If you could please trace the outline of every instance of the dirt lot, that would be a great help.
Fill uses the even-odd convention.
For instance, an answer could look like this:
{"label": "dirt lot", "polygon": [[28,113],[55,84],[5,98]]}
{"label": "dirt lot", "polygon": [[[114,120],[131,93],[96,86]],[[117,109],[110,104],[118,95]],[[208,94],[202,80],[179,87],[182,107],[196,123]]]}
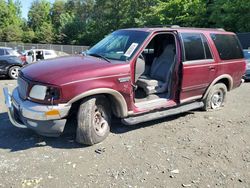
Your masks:
{"label": "dirt lot", "polygon": [[214,112],[204,112],[196,111],[135,126],[126,126],[114,122],[111,135],[103,143],[90,147],[84,147],[74,142],[73,129],[69,129],[65,134],[58,138],[48,138],[42,137],[29,130],[14,128],[9,122],[3,102],[2,87],[7,84],[11,88],[15,87],[16,81],[0,80],[0,86],[1,90],[0,95],[0,187],[212,187],[250,187],[250,83],[245,83],[240,88],[229,93],[225,108]]}

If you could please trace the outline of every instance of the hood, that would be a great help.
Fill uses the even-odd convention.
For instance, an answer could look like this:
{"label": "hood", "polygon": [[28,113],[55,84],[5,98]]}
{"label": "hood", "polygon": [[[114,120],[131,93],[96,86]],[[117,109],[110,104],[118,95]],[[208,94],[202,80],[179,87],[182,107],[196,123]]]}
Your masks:
{"label": "hood", "polygon": [[112,61],[112,64],[106,61],[95,57],[89,56],[70,56],[68,57],[64,57],[47,60],[32,64],[25,67],[21,70],[21,74],[25,77],[32,81],[33,81],[55,85],[63,85],[72,82],[80,80],[89,79],[98,77],[103,76],[110,76],[120,74],[124,74],[129,73],[129,64],[121,63],[116,61]]}

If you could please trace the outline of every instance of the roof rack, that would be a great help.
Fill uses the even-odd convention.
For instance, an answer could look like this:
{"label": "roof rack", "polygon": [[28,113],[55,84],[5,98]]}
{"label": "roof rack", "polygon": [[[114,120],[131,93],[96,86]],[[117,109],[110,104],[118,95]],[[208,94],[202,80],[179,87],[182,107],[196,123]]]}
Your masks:
{"label": "roof rack", "polygon": [[144,28],[166,28],[164,27],[171,28],[180,28],[180,26],[178,25],[150,25],[148,26],[144,26]]}
{"label": "roof rack", "polygon": [[144,26],[144,28],[174,28],[172,29],[177,28],[179,28],[186,29],[184,28],[189,29],[208,29],[212,30],[210,29],[221,31],[227,31],[223,28],[200,28],[196,27],[198,28],[194,27],[182,27],[178,25],[151,25],[147,26]]}
{"label": "roof rack", "polygon": [[220,31],[225,31],[225,29],[223,28],[215,28]]}

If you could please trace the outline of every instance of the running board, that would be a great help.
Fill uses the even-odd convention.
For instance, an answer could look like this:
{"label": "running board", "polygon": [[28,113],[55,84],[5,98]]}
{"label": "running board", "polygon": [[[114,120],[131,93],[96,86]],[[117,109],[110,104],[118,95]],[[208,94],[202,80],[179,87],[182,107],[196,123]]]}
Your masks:
{"label": "running board", "polygon": [[175,115],[192,110],[196,109],[201,108],[205,105],[204,104],[203,102],[195,102],[193,103],[187,104],[180,106],[172,108],[166,110],[153,112],[136,116],[126,118],[122,119],[122,123],[126,125],[133,125],[149,121],[159,119],[161,118],[170,116]]}

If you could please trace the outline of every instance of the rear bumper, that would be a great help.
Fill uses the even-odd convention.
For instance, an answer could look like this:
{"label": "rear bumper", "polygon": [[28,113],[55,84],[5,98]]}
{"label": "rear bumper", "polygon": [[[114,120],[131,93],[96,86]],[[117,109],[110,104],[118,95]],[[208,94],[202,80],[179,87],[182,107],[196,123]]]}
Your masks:
{"label": "rear bumper", "polygon": [[[68,114],[71,106],[66,104],[62,105],[50,105],[50,106],[38,104],[27,100],[22,100],[19,96],[17,89],[13,91],[12,95],[10,95],[7,88],[4,88],[4,92],[5,100],[10,121],[15,126],[21,128],[29,128],[33,130],[39,134],[45,136],[54,137],[58,136],[63,132],[66,122],[65,118]],[[59,113],[56,115],[47,115],[47,112],[56,110]]]}

